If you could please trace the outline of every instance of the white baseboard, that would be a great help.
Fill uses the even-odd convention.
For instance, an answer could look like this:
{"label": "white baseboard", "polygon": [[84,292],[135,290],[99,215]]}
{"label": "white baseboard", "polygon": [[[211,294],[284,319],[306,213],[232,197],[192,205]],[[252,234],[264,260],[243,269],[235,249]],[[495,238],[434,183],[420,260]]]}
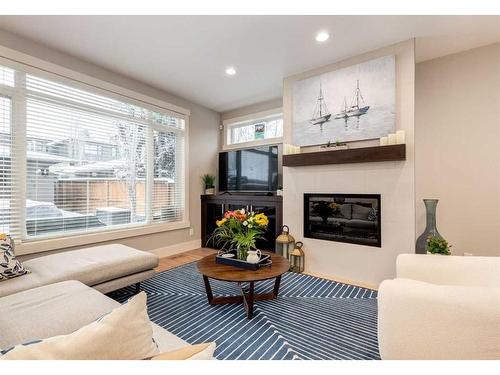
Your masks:
{"label": "white baseboard", "polygon": [[197,249],[201,247],[201,239],[199,239],[190,241],[163,247],[150,250],[149,252],[156,254],[160,257],[164,257],[173,255],[187,251]]}

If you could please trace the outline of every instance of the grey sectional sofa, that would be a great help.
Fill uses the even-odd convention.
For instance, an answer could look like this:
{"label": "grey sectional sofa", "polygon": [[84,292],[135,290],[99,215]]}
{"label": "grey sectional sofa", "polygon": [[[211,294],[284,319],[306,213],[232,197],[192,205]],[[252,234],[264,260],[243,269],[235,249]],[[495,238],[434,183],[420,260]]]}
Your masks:
{"label": "grey sectional sofa", "polygon": [[[0,349],[6,349],[15,345],[32,341],[71,333],[103,316],[120,304],[96,290],[78,281],[64,281],[12,294],[0,299]],[[186,342],[152,322],[153,336],[160,352],[167,352],[188,345]]]}
{"label": "grey sectional sofa", "polygon": [[[38,257],[24,262],[23,263],[32,273],[0,282],[0,349],[5,349],[18,344],[59,335],[68,334],[88,324],[117,307],[119,303],[102,294],[130,285],[138,283],[153,276],[159,260],[156,255],[117,244],[111,244]],[[155,340],[161,353],[188,345],[183,340],[155,324],[151,323]]]}

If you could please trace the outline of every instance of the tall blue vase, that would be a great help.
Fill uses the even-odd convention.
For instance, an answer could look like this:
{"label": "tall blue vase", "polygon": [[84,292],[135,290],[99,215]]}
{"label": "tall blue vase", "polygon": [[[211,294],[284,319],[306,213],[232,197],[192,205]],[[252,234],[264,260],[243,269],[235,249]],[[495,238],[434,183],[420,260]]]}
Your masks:
{"label": "tall blue vase", "polygon": [[436,226],[436,209],[439,199],[423,199],[426,209],[426,227],[423,233],[417,238],[416,245],[416,254],[426,254],[426,244],[428,237],[432,236],[433,237],[443,238],[439,233]]}

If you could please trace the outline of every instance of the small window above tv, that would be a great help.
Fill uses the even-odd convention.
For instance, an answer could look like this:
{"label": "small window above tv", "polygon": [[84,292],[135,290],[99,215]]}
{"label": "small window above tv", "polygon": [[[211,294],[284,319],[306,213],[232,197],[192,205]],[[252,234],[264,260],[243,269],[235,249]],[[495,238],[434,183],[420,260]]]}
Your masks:
{"label": "small window above tv", "polygon": [[281,142],[283,135],[283,118],[281,108],[278,109],[226,120],[223,122],[224,130],[224,149],[228,149],[268,144]]}

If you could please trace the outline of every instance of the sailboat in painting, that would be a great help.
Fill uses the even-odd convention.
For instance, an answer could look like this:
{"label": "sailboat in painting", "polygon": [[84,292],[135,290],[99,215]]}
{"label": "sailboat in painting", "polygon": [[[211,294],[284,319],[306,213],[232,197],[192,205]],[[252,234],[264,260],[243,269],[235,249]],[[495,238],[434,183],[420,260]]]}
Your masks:
{"label": "sailboat in painting", "polygon": [[334,118],[337,119],[341,119],[349,117],[347,114],[348,113],[347,100],[345,96],[344,98],[343,107],[341,110],[341,112],[337,113]]}
{"label": "sailboat in painting", "polygon": [[313,116],[310,122],[313,125],[320,125],[321,128],[324,123],[330,121],[330,117],[332,116],[329,112],[325,102],[322,90],[322,85],[320,81],[320,86],[319,97],[318,97],[316,106],[314,110]]}
{"label": "sailboat in painting", "polygon": [[[357,80],[357,86],[355,90],[354,97],[350,107],[348,109],[346,98],[344,98],[344,108],[340,112],[335,115],[335,119],[344,119],[349,117],[360,116],[366,114],[370,107],[365,105],[365,102],[359,87],[359,80]],[[360,99],[363,105],[364,106],[360,107]]]}

